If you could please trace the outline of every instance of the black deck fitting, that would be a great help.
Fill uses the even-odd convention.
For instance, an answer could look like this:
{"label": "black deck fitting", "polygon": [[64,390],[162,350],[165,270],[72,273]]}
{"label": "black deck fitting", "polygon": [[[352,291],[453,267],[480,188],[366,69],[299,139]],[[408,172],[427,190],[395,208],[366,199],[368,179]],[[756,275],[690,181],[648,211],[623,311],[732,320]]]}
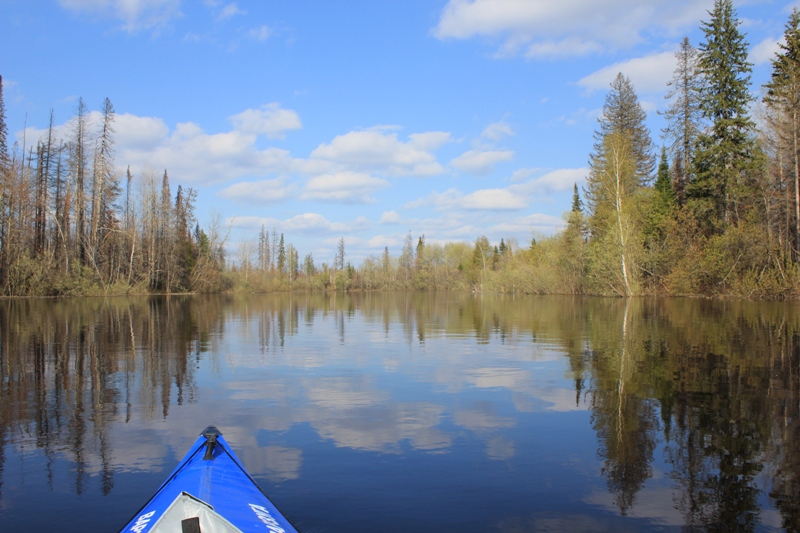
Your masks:
{"label": "black deck fitting", "polygon": [[217,441],[217,437],[221,434],[219,430],[214,426],[209,426],[200,434],[206,438],[206,450],[204,455],[203,460],[213,460],[213,452]]}

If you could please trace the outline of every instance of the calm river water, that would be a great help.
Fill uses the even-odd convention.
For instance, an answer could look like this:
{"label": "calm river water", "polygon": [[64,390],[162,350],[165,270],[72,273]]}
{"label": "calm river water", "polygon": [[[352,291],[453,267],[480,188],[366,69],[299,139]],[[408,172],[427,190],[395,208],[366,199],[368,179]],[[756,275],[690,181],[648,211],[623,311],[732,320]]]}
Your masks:
{"label": "calm river water", "polygon": [[314,533],[369,532],[791,531],[800,531],[800,307],[796,304],[668,300],[376,293],[372,294],[213,296],[1,301],[0,308],[0,531],[114,531],[122,527],[154,491],[206,425],[217,425],[266,493],[300,529]]}

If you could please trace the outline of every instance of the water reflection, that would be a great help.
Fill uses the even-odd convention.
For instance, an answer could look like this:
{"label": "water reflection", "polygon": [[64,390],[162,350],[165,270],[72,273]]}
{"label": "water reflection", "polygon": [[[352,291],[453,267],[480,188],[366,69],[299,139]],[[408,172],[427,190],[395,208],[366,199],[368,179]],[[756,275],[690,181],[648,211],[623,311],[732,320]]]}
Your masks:
{"label": "water reflection", "polygon": [[[48,490],[113,494],[120,474],[168,470],[207,419],[218,421],[250,470],[276,484],[313,482],[315,474],[306,464],[322,444],[373,456],[404,456],[411,450],[458,464],[478,444],[487,470],[501,466],[521,479],[537,474],[529,469],[544,457],[554,457],[561,476],[582,476],[587,488],[559,517],[519,494],[517,507],[497,511],[488,525],[505,531],[566,530],[594,522],[586,517],[603,509],[625,519],[695,530],[752,531],[771,526],[800,531],[800,313],[794,305],[683,300],[475,297],[470,294],[362,294],[177,297],[58,300],[15,300],[0,302],[0,518],[16,505],[22,475],[9,469],[8,457],[41,458]],[[554,431],[539,431],[548,414],[585,413],[588,418],[566,418]],[[591,450],[596,462],[588,463],[581,449]],[[567,457],[562,447],[576,446]],[[132,510],[141,502],[124,501]]]}

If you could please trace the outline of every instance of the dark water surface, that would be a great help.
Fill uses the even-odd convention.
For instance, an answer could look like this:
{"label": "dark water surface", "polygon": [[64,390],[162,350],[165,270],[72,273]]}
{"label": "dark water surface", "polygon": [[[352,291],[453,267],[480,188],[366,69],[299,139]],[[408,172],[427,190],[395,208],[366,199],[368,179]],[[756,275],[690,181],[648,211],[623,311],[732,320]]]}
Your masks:
{"label": "dark water surface", "polygon": [[125,299],[17,300],[0,302],[0,531],[114,531],[123,526],[160,484],[204,427],[216,424],[271,499],[302,529],[314,533],[355,532],[763,531],[800,530],[800,310],[797,304],[486,296],[437,294],[207,296]]}

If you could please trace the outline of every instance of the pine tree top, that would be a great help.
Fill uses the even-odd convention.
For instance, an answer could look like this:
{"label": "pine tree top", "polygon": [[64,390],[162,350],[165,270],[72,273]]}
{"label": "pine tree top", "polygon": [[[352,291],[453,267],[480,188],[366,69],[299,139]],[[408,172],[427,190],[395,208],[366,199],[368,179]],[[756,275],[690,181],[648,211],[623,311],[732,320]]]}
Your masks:
{"label": "pine tree top", "polygon": [[590,160],[591,167],[596,168],[603,165],[604,139],[613,134],[620,134],[628,137],[636,166],[636,178],[642,185],[651,181],[655,166],[654,149],[649,130],[646,124],[647,115],[641,106],[630,79],[620,72],[611,84],[611,89],[607,95],[602,114],[598,120],[601,129],[594,134],[595,142]]}

